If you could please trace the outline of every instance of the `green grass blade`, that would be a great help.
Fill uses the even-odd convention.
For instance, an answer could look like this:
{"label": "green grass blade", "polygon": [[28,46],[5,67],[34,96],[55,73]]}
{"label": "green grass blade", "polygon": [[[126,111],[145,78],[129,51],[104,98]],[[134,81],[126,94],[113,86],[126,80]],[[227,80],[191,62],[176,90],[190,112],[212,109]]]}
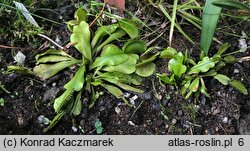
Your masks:
{"label": "green grass blade", "polygon": [[206,55],[207,55],[213,39],[214,34],[217,24],[219,16],[220,16],[221,8],[213,5],[212,2],[216,1],[214,0],[207,0],[205,6],[204,10],[203,11],[202,22],[202,26],[201,43],[201,47],[202,51],[204,51]]}
{"label": "green grass blade", "polygon": [[177,6],[178,0],[174,0],[173,11],[172,13],[171,24],[169,36],[169,45],[171,48],[173,34],[174,30],[176,16]]}

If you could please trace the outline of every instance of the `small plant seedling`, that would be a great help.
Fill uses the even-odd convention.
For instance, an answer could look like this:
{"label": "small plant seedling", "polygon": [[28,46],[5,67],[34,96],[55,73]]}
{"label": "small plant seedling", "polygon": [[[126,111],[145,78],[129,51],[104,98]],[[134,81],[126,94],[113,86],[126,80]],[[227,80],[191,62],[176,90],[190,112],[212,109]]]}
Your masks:
{"label": "small plant seedling", "polygon": [[190,97],[192,93],[196,93],[197,97],[201,92],[208,97],[210,97],[208,93],[207,94],[207,89],[205,85],[204,78],[211,77],[217,80],[224,85],[229,85],[245,95],[248,94],[247,90],[244,85],[244,84],[239,81],[230,78],[224,75],[217,72],[228,63],[233,63],[237,61],[235,57],[231,55],[222,55],[227,49],[230,46],[226,43],[227,44],[223,44],[216,54],[212,57],[204,57],[197,63],[189,57],[188,52],[184,54],[182,52],[178,52],[174,49],[169,47],[162,52],[161,55],[162,58],[170,58],[170,61],[168,63],[168,68],[171,72],[171,75],[162,74],[158,74],[158,76],[163,83],[181,86],[180,92],[183,96],[187,92],[185,97],[186,99]]}
{"label": "small plant seedling", "polygon": [[104,130],[102,126],[102,122],[100,120],[96,120],[95,125],[96,133],[99,134],[103,133],[103,129]]}

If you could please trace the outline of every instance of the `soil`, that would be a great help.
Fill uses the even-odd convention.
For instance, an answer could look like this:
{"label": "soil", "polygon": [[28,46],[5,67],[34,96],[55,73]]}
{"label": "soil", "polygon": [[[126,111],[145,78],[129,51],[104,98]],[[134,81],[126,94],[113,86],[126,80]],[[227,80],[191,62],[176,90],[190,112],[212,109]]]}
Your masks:
{"label": "soil", "polygon": [[[43,116],[51,120],[55,115],[51,101],[63,91],[63,85],[73,76],[74,70],[66,70],[47,80],[43,81],[36,77],[23,75],[15,73],[6,74],[7,66],[16,64],[12,56],[12,50],[8,49],[0,48],[0,81],[10,93],[4,91],[0,91],[0,97],[5,100],[4,106],[0,107],[0,134],[55,134],[59,135],[66,134],[82,134],[87,135],[96,134],[95,125],[96,120],[100,120],[104,129],[102,134],[123,135],[167,135],[172,134],[176,135],[183,134],[205,135],[212,134],[226,135],[239,134],[250,134],[250,95],[243,95],[229,86],[223,86],[215,80],[211,79],[206,79],[205,83],[212,98],[207,98],[202,95],[197,99],[192,97],[186,101],[179,93],[179,88],[174,86],[161,84],[155,75],[143,80],[145,92],[142,94],[138,94],[127,92],[127,100],[138,97],[135,101],[136,110],[127,106],[120,100],[111,95],[105,90],[100,88],[98,91],[103,93],[94,107],[90,109],[88,107],[89,99],[88,94],[83,94],[83,109],[81,114],[73,120],[68,114],[52,129],[45,133],[42,130],[48,126],[39,122],[39,117]],[[144,0],[142,3],[133,2],[127,9],[149,24],[151,28],[158,29],[166,19],[158,10],[147,5]],[[250,93],[250,61],[228,65],[220,72],[230,77],[242,81]],[[36,12],[40,15],[61,22],[72,19],[75,9],[73,5],[69,1],[65,1],[65,5],[59,2],[52,5],[47,5],[52,10],[60,14],[60,17],[52,13]],[[35,66],[35,60],[34,56],[38,53],[46,51],[38,48],[42,45],[50,45],[47,41],[36,36],[36,43],[40,44],[36,46],[26,42],[14,42],[15,46],[27,48],[32,46],[33,50],[14,50],[21,51],[26,55],[25,67],[31,68]],[[54,31],[48,36],[55,40],[57,36],[63,46],[69,41],[69,32],[65,25],[55,25],[38,19],[39,24],[44,25],[44,29],[50,30]],[[177,32],[175,32],[173,43],[173,47],[179,51],[192,50],[191,55],[195,58],[199,57],[198,44],[192,45]],[[216,32],[217,39],[223,43],[227,42],[231,44],[230,51],[236,50],[238,45],[238,37],[231,36],[223,32]],[[195,41],[199,41],[200,32],[191,26],[183,24],[182,27]],[[157,68],[157,73],[163,73],[167,72],[167,60],[160,59],[155,61]],[[168,29],[162,37],[152,42],[152,45],[157,45],[160,47],[166,47],[168,36]],[[242,30],[249,34],[249,23],[244,22],[233,29],[235,33],[240,34]],[[8,45],[12,45],[14,35],[10,34],[4,38],[0,38],[0,44]],[[146,36],[150,32],[144,27],[144,32],[143,36],[144,40],[150,41],[158,35]],[[245,52],[237,55],[238,58],[249,56],[249,49]],[[237,21],[226,18],[226,23],[232,25]],[[219,44],[214,43],[212,47],[215,51]],[[224,27],[224,20],[220,22],[219,27]],[[162,32],[166,27],[158,30],[158,34]],[[0,18],[0,24],[3,24],[3,18]],[[3,28],[7,27],[9,23],[5,23]],[[43,7],[41,4],[36,7]],[[75,53],[72,47],[72,53]]]}

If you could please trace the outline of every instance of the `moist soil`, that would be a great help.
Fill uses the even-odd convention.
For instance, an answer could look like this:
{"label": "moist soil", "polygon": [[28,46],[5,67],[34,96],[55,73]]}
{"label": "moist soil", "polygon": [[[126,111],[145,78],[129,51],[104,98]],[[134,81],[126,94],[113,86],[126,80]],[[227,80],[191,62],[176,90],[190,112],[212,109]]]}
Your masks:
{"label": "moist soil", "polygon": [[[106,90],[99,88],[98,91],[103,93],[93,108],[88,109],[89,100],[88,93],[83,94],[83,108],[81,114],[73,119],[68,115],[64,116],[58,124],[52,129],[45,133],[42,130],[48,126],[40,121],[39,117],[43,116],[52,120],[55,115],[51,101],[62,93],[64,84],[74,75],[74,69],[68,69],[45,81],[43,81],[36,77],[23,75],[16,73],[6,73],[7,65],[16,65],[12,53],[14,51],[22,51],[26,56],[25,66],[31,68],[35,66],[35,60],[34,56],[38,53],[44,52],[49,48],[39,49],[40,46],[45,45],[51,46],[48,41],[39,37],[35,36],[37,47],[26,41],[20,41],[14,42],[15,46],[34,49],[15,49],[15,50],[0,48],[0,79],[1,83],[10,93],[1,90],[0,95],[5,101],[4,106],[0,107],[0,134],[82,134],[87,135],[96,134],[95,121],[100,120],[104,129],[103,134],[126,135],[166,135],[170,134],[199,135],[217,134],[221,135],[244,134],[250,134],[250,96],[241,94],[229,86],[224,86],[215,80],[209,78],[204,81],[212,98],[208,98],[202,95],[197,98],[193,96],[190,99],[186,100],[180,95],[178,87],[160,83],[155,74],[143,80],[143,89],[146,91],[142,94],[126,92],[126,96],[128,100],[135,98],[135,104],[136,108],[131,108],[127,106],[120,100],[109,94]],[[131,3],[132,6],[127,6],[128,10],[135,14],[140,18],[150,24],[153,29],[159,28],[166,20],[162,14],[157,10],[151,7],[144,7],[145,1],[141,3]],[[242,81],[249,91],[250,85],[250,73],[249,75],[250,62],[244,62],[227,65],[221,72],[229,77]],[[75,9],[73,5],[69,1],[65,1],[64,5],[60,2],[49,5],[50,9],[60,14],[60,16],[52,13],[36,12],[40,15],[61,22],[72,19]],[[54,39],[59,38],[59,42],[64,46],[69,40],[69,32],[65,25],[52,25],[45,21],[38,20],[39,24],[44,26],[44,28],[54,30],[48,36]],[[179,51],[192,50],[191,54],[193,58],[198,58],[199,55],[198,44],[192,45],[179,34],[176,30],[172,46]],[[231,44],[230,51],[237,50],[239,37],[230,36],[224,32],[216,32],[216,38],[223,43],[227,42]],[[156,45],[160,47],[166,47],[169,30],[162,28],[158,32],[165,32],[160,38],[152,42],[152,45]],[[183,24],[183,29],[197,41],[199,41],[200,31],[193,28],[192,26]],[[167,59],[159,59],[155,61],[157,67],[156,73],[167,73]],[[243,23],[233,28],[234,32],[240,35],[242,30],[249,34],[249,24]],[[5,38],[0,38],[0,44],[11,45],[14,37],[10,32],[9,36],[0,35]],[[144,28],[145,32],[142,37],[149,42],[158,36],[156,35],[146,36],[148,31]],[[13,20],[6,22],[6,18],[0,18],[0,23],[5,29]],[[238,58],[249,56],[249,49],[245,52],[237,55]],[[75,56],[79,55],[72,47],[69,52]],[[227,18],[226,23],[235,24],[236,21]],[[215,51],[219,46],[215,41],[212,47]],[[224,19],[219,26],[224,27]]]}

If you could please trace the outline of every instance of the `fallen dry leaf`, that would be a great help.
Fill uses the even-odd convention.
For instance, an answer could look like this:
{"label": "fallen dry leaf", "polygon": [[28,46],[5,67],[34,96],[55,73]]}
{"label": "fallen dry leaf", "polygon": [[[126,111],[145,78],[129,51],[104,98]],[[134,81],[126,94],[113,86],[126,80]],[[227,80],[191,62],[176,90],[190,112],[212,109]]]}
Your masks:
{"label": "fallen dry leaf", "polygon": [[109,5],[114,7],[118,9],[118,10],[123,12],[125,9],[125,0],[106,0],[106,3],[109,4]]}

